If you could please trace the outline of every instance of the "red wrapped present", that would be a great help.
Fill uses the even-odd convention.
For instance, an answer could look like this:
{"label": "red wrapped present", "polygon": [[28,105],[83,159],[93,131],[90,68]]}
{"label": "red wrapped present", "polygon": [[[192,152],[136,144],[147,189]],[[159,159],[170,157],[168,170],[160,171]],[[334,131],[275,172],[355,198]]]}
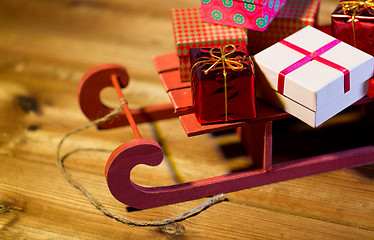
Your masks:
{"label": "red wrapped present", "polygon": [[369,84],[367,96],[371,98],[374,98],[374,78],[373,78],[369,80]]}
{"label": "red wrapped present", "polygon": [[191,86],[193,101],[193,105],[196,117],[200,124],[229,122],[250,119],[256,117],[255,104],[254,81],[254,73],[252,61],[245,52],[245,47],[230,44],[217,48],[190,48],[191,80]]}
{"label": "red wrapped present", "polygon": [[370,0],[364,1],[357,0],[355,1],[340,1],[339,4],[331,16],[332,20],[332,35],[337,38],[369,54],[374,56],[374,0]]}

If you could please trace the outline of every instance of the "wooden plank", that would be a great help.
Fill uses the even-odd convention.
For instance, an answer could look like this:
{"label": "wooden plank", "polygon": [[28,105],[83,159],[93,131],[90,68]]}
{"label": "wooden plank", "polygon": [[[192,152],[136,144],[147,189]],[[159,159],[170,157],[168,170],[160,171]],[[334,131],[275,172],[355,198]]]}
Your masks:
{"label": "wooden plank", "polygon": [[242,127],[238,128],[237,132],[238,132],[240,138],[243,145],[246,149],[253,163],[253,168],[261,169],[265,172],[271,170],[272,166],[272,125],[273,121],[265,121],[267,122],[262,122],[248,123]]}
{"label": "wooden plank", "polygon": [[174,108],[175,112],[179,112],[181,114],[185,114],[193,112],[192,100],[191,93],[191,89],[189,88],[182,88],[184,89],[179,89],[171,91],[168,92],[168,95],[172,104]]}
{"label": "wooden plank", "polygon": [[179,71],[179,60],[177,55],[176,52],[170,52],[172,53],[168,53],[159,55],[152,57],[152,60],[157,72],[160,73],[177,70]]}
{"label": "wooden plank", "polygon": [[213,124],[201,125],[197,120],[194,114],[187,114],[179,117],[181,123],[188,137],[190,137],[204,134],[214,132],[222,131],[242,126],[246,123],[244,121],[240,121],[231,123]]}
{"label": "wooden plank", "polygon": [[159,75],[164,87],[166,91],[167,92],[184,88],[190,88],[190,82],[182,82],[180,79],[180,75],[178,70],[173,70],[175,71],[171,71],[160,73]]}
{"label": "wooden plank", "polygon": [[173,90],[183,88],[190,87],[190,83],[188,82],[182,82],[180,78],[179,65],[179,60],[177,55],[175,52],[171,52],[173,53],[169,53],[155,56],[152,59],[152,61],[156,70],[159,74],[162,83],[167,93],[171,90]]}

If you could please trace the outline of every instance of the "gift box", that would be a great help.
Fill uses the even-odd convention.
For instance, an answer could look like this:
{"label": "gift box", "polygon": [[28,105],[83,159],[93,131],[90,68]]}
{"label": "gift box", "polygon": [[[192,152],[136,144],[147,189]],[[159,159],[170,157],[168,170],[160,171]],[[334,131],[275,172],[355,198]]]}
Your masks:
{"label": "gift box", "polygon": [[256,84],[257,96],[282,109],[313,127],[318,126],[359,99],[366,95],[368,88],[368,80],[373,74],[374,60],[372,56],[310,26],[308,26],[255,55],[254,57],[258,71],[256,68]]}
{"label": "gift box", "polygon": [[374,1],[341,1],[335,10],[331,15],[332,27],[332,35],[335,37],[372,55],[374,55]]}
{"label": "gift box", "polygon": [[201,0],[201,13],[203,21],[242,28],[250,29],[258,31],[265,31],[266,29],[283,6],[286,0],[223,0]]}
{"label": "gift box", "polygon": [[247,55],[243,46],[226,45],[219,48],[190,48],[190,59],[192,68],[191,75],[191,88],[193,100],[193,106],[196,118],[200,124],[229,122],[249,119],[256,117],[255,104],[254,77],[252,60]]}
{"label": "gift box", "polygon": [[177,52],[178,58],[179,56],[181,81],[190,81],[189,52],[189,48],[217,47],[229,44],[240,45],[246,47],[247,42],[247,38],[245,30],[228,26],[217,25],[203,22],[201,18],[200,8],[193,8],[189,9],[172,9],[172,19]]}
{"label": "gift box", "polygon": [[249,55],[253,55],[259,52],[281,40],[298,31],[306,26],[313,26],[316,24],[320,2],[320,0],[306,0],[302,1],[298,0],[287,0],[287,2],[278,15],[273,21],[266,31],[262,32],[250,30],[249,29],[247,33],[248,39],[248,47],[247,47]]}

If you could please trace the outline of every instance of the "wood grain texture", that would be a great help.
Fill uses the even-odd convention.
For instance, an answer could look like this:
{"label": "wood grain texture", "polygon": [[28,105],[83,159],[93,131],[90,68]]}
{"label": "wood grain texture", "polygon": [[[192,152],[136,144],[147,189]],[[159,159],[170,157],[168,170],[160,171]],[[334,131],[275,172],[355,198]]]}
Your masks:
{"label": "wood grain texture", "polygon": [[[174,51],[170,8],[199,7],[199,0],[126,1],[120,0],[62,0],[58,1],[38,0],[0,1],[0,203],[15,210],[11,211],[0,210],[0,239],[7,239],[264,239],[374,239],[374,166],[368,166],[331,172],[226,194],[228,201],[215,205],[204,212],[179,224],[178,230],[163,231],[159,228],[139,228],[125,226],[105,216],[88,203],[81,193],[69,185],[60,173],[55,163],[55,153],[57,144],[64,134],[88,123],[78,105],[77,90],[80,79],[89,68],[105,63],[117,63],[125,66],[130,76],[129,86],[124,90],[130,109],[168,103],[169,99],[152,63],[152,57]],[[104,174],[105,162],[112,151],[121,144],[134,138],[130,126],[100,131],[92,128],[68,139],[63,147],[63,153],[82,148],[103,148],[110,152],[81,152],[66,159],[66,166],[74,179],[78,181],[110,209],[136,220],[157,220],[177,215],[202,203],[203,199],[146,210],[128,212],[125,206],[112,197],[106,184]],[[204,135],[188,138],[176,118],[157,122],[164,141],[163,146],[167,148],[176,161],[176,166],[186,182],[224,174],[250,165],[251,161],[244,152],[235,133]],[[316,132],[293,118],[273,123],[274,147],[273,157],[281,161],[357,146],[373,145],[373,138],[368,136],[373,127],[354,109],[332,119]],[[155,167],[139,166],[133,171],[132,181],[147,186],[161,186],[175,183],[167,162]],[[335,7],[337,1],[322,0],[319,23],[330,23],[329,14]],[[154,125],[144,122],[138,126],[143,138],[156,139]],[[114,90],[108,89],[101,94],[107,104],[115,107],[119,104]]]}

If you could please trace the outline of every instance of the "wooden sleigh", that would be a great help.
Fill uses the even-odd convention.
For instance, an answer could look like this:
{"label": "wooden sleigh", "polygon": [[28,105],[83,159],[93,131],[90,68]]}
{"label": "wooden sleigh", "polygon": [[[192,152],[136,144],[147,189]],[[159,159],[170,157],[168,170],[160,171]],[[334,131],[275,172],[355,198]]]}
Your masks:
{"label": "wooden sleigh", "polygon": [[[113,151],[108,160],[105,169],[105,174],[108,186],[111,192],[116,199],[125,204],[138,209],[146,209],[220,194],[311,175],[345,168],[349,168],[374,163],[374,146],[369,146],[281,163],[272,164],[272,133],[274,121],[291,117],[290,115],[260,100],[256,100],[257,117],[248,121],[223,124],[200,125],[193,114],[191,94],[189,83],[180,81],[178,69],[178,59],[175,53],[171,53],[152,58],[167,93],[171,99],[171,104],[152,106],[130,111],[120,89],[127,86],[129,78],[125,69],[121,66],[113,64],[108,64],[96,67],[88,71],[82,79],[78,91],[79,103],[84,114],[92,121],[103,117],[113,110],[102,104],[99,96],[102,89],[109,86],[114,86],[122,104],[123,110],[117,116],[105,122],[98,123],[98,128],[111,128],[130,125],[134,132],[136,139],[126,142]],[[140,164],[145,164],[151,166],[156,166],[162,162],[164,155],[162,149],[156,141],[142,138],[135,124],[171,118],[178,117],[188,137],[235,128],[240,138],[254,164],[254,169],[243,172],[237,172],[175,185],[159,187],[142,187],[130,180],[131,169]],[[374,98],[365,97],[354,104],[358,105],[374,102]]]}

